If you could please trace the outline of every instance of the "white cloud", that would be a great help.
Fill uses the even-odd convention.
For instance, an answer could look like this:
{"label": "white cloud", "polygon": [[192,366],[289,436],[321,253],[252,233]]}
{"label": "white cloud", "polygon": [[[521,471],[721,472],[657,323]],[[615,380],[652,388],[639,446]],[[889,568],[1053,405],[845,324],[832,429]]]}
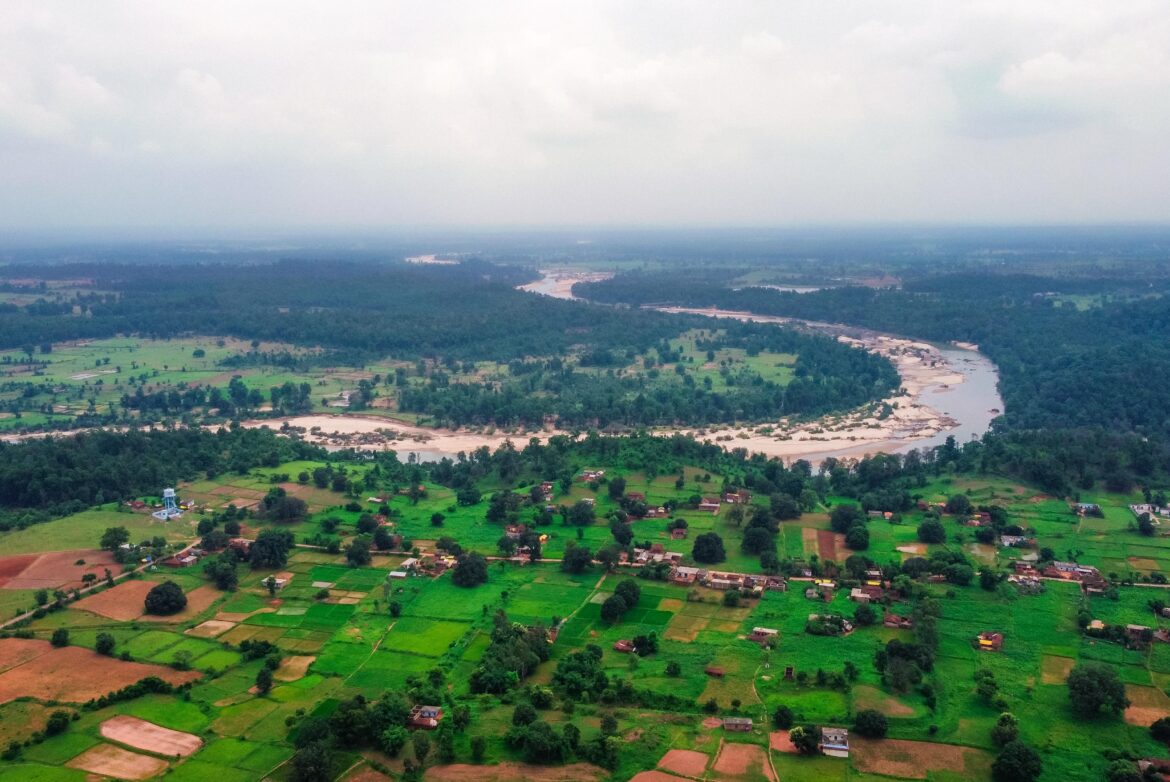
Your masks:
{"label": "white cloud", "polygon": [[960,4],[905,0],[829,6],[814,0],[693,4],[649,0],[644,3],[355,3],[342,6],[321,2],[159,4],[142,2],[78,4],[46,1],[9,4],[0,18],[0,223],[46,227],[62,221],[117,224],[570,223],[751,223],[877,220],[988,220],[1170,219],[1170,61],[1170,5],[1153,0],[1106,5],[1092,0],[990,0]]}

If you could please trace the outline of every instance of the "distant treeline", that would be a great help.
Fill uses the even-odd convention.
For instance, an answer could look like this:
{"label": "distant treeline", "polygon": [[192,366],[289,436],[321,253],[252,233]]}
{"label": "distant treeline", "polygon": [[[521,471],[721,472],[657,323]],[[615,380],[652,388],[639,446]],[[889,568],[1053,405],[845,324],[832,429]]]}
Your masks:
{"label": "distant treeline", "polygon": [[20,517],[11,513],[16,509],[33,509],[59,515],[94,505],[146,495],[157,495],[180,480],[200,479],[227,472],[244,473],[257,466],[275,466],[291,460],[323,458],[326,453],[317,446],[280,436],[267,429],[235,429],[210,432],[195,428],[187,429],[124,432],[98,431],[66,437],[36,439],[17,444],[0,444],[0,530],[19,524]]}
{"label": "distant treeline", "polygon": [[1170,297],[1111,299],[1085,310],[1055,301],[1055,293],[1133,294],[1129,280],[1103,278],[1091,281],[987,273],[937,276],[907,281],[902,290],[847,287],[799,294],[756,288],[732,290],[717,275],[629,273],[604,282],[577,285],[577,293],[601,302],[637,304],[664,303],[692,306],[716,306],[768,314],[844,323],[938,341],[973,341],[998,365],[1006,411],[997,424],[1000,429],[1057,429],[1097,427],[1120,433],[1133,432],[1164,437],[1170,434],[1170,384],[1158,380],[1156,372],[1170,360]]}
{"label": "distant treeline", "polygon": [[[0,307],[0,346],[34,351],[57,341],[132,333],[163,339],[189,334],[212,334],[325,348],[325,353],[253,352],[224,361],[230,366],[264,363],[288,366],[341,360],[356,365],[382,357],[442,359],[444,363],[488,360],[514,363],[523,374],[500,384],[447,384],[441,371],[426,386],[402,391],[402,407],[448,424],[540,424],[550,416],[567,426],[647,425],[680,422],[695,424],[809,415],[850,408],[880,398],[898,386],[898,376],[888,361],[823,337],[755,324],[725,323],[719,345],[734,345],[753,355],[765,350],[797,354],[794,382],[784,386],[748,376],[730,392],[650,382],[646,377],[597,376],[560,366],[548,372],[530,358],[577,356],[580,366],[621,367],[652,350],[659,357],[675,350],[668,343],[692,328],[711,329],[711,320],[560,300],[516,291],[515,286],[531,278],[531,271],[476,262],[434,267],[292,261],[266,266],[56,266],[46,269],[8,267],[6,274],[94,280],[94,291],[69,301],[40,300],[23,307]],[[144,413],[179,414],[209,405],[226,415],[261,402],[246,395],[196,390],[127,394],[121,406]],[[273,404],[293,413],[306,407],[300,404]]]}

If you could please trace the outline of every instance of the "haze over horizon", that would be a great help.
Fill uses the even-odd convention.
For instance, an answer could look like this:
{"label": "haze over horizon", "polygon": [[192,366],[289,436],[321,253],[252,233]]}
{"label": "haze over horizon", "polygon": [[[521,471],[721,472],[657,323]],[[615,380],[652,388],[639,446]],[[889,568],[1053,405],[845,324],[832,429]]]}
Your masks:
{"label": "haze over horizon", "polygon": [[640,4],[347,4],[343,12],[319,3],[158,5],[142,3],[9,2],[0,14],[0,230],[50,232],[59,227],[212,226],[294,231],[347,226],[465,226],[1133,223],[1170,222],[1170,5],[1163,3],[993,2],[956,6],[915,1],[843,6],[826,15],[823,3]]}

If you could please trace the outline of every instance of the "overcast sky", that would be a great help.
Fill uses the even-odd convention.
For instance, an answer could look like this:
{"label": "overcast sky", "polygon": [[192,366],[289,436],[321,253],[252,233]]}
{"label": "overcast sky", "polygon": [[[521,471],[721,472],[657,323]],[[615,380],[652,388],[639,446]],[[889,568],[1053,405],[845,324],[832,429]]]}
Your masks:
{"label": "overcast sky", "polygon": [[1089,0],[683,2],[314,2],[71,2],[7,0],[0,5],[0,227],[42,230],[62,226],[380,227],[420,225],[771,225],[873,222],[1065,222],[1170,221],[1170,2]]}

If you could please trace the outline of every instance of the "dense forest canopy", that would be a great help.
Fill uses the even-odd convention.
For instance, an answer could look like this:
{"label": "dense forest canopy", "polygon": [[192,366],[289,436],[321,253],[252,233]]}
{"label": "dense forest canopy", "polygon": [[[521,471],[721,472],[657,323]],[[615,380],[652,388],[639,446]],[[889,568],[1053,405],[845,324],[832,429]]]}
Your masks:
{"label": "dense forest canopy", "polygon": [[[427,381],[397,390],[400,410],[420,413],[444,425],[481,424],[538,426],[551,419],[567,426],[622,426],[774,420],[782,416],[814,416],[882,398],[897,388],[899,380],[890,362],[822,336],[755,324],[729,324],[703,336],[703,351],[733,348],[753,357],[765,351],[795,355],[790,382],[778,383],[739,367],[728,370],[720,389],[688,377],[676,341],[684,332],[711,328],[710,320],[567,301],[520,292],[514,286],[532,278],[531,271],[474,261],[444,266],[381,265],[290,261],[267,266],[99,266],[9,267],[4,276],[83,281],[89,290],[70,297],[46,294],[24,306],[0,305],[0,347],[29,349],[63,340],[131,334],[163,338],[200,333],[276,341],[327,350],[270,357],[291,366],[320,362],[362,363],[377,357],[440,359],[446,368],[427,374]],[[199,407],[255,409],[261,400],[194,388],[168,389],[148,395],[140,388],[120,406],[141,413],[186,414]],[[460,363],[491,360],[509,365],[505,375],[451,379],[450,369]],[[295,389],[301,404],[272,398],[272,409],[304,409],[309,395]],[[679,384],[654,380],[658,370],[678,373]]]}

